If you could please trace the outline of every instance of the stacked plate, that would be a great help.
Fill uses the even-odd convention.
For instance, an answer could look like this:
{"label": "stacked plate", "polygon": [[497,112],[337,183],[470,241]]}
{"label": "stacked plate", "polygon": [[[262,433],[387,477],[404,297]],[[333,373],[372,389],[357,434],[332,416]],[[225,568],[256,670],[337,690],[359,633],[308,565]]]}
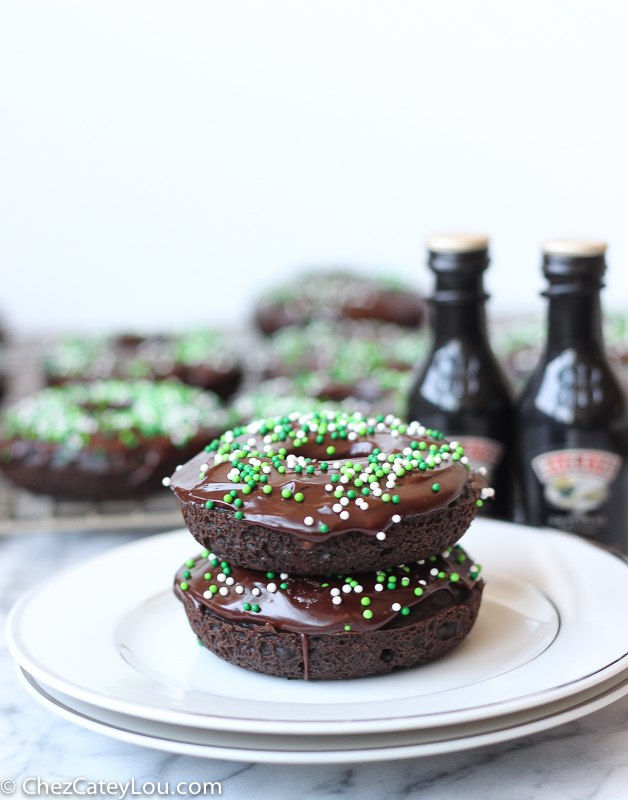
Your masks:
{"label": "stacked plate", "polygon": [[547,729],[590,713],[628,693],[628,620],[623,607],[628,564],[624,558],[564,533],[478,519],[463,539],[463,545],[483,567],[487,583],[479,618],[469,637],[449,655],[429,664],[384,676],[345,682],[295,682],[248,672],[222,661],[198,645],[171,587],[175,569],[198,549],[186,530],[160,535],[113,550],[60,574],[31,591],[15,606],[8,623],[8,642],[26,688],[49,709],[82,726],[125,741],[177,753],[234,760],[285,763],[331,763],[392,759],[447,752],[503,741]]}

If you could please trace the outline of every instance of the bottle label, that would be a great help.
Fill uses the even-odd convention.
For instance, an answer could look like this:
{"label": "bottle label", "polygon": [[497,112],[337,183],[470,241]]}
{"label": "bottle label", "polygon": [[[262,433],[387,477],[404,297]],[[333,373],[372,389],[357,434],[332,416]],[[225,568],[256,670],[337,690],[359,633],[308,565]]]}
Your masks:
{"label": "bottle label", "polygon": [[615,479],[622,465],[622,457],[608,451],[584,449],[566,449],[547,452],[532,459],[532,467],[539,480],[543,484],[545,501],[552,507],[577,514],[585,514],[599,508],[608,500],[611,484]]}
{"label": "bottle label", "polygon": [[485,437],[455,436],[447,436],[451,441],[458,441],[464,449],[464,454],[469,459],[469,463],[473,471],[483,467],[486,471],[485,476],[490,485],[493,471],[498,465],[502,459],[505,451],[505,446],[501,443]]}

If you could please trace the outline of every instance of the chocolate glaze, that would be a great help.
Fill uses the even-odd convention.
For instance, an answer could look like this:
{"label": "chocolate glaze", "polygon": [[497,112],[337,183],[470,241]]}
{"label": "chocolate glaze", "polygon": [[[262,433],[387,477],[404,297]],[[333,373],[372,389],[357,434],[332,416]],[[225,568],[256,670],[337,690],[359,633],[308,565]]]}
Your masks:
{"label": "chocolate glaze", "polygon": [[[289,438],[272,446],[284,446],[287,452],[311,460],[314,471],[309,475],[303,466],[299,472],[284,460],[285,472],[281,474],[274,466],[266,475],[272,494],[264,494],[259,483],[249,494],[243,494],[246,483],[232,482],[228,477],[233,465],[229,460],[214,464],[214,451],[200,453],[176,472],[171,478],[171,486],[182,503],[204,504],[210,500],[215,508],[239,511],[245,521],[290,533],[306,541],[319,542],[352,530],[374,535],[387,530],[393,523],[393,516],[407,517],[426,514],[447,506],[460,495],[468,480],[482,487],[486,485],[481,477],[469,471],[463,462],[449,459],[423,472],[416,468],[397,479],[394,489],[386,489],[386,476],[366,486],[379,486],[383,493],[399,497],[398,502],[386,502],[372,494],[365,496],[352,483],[344,484],[345,491],[354,490],[357,496],[342,508],[349,513],[348,519],[342,519],[339,512],[332,509],[341,502],[333,493],[343,483],[332,483],[332,477],[347,460],[352,460],[358,475],[369,465],[368,457],[376,448],[386,455],[401,453],[414,442],[442,445],[446,440],[425,435],[393,435],[390,427],[386,425],[384,430],[359,436],[353,441],[346,439],[331,439],[330,432],[325,432],[322,443],[316,443],[316,434],[308,433],[308,441],[299,447]],[[252,434],[250,425],[248,431],[233,439],[234,445],[245,445],[262,453],[263,435]],[[233,489],[243,504],[239,507],[223,498]],[[266,465],[271,466],[271,458],[255,457],[263,469]],[[355,501],[360,497],[369,507],[363,510]],[[284,499],[281,492],[287,489],[292,493],[292,498]],[[301,492],[305,499],[298,503],[293,496]],[[337,450],[332,456],[326,453],[330,444]],[[302,424],[293,421],[292,430],[299,430]],[[247,454],[240,461],[251,463]],[[202,464],[208,465],[208,469],[201,474]],[[326,525],[328,530],[320,531],[320,524]],[[309,525],[304,521],[309,517],[314,521]],[[328,469],[323,469],[320,463],[328,463]],[[341,465],[337,469],[332,466],[337,462]]]}
{"label": "chocolate glaze", "polygon": [[[439,591],[447,591],[457,598],[462,587],[470,591],[477,582],[483,583],[477,576],[479,569],[457,544],[446,553],[409,565],[376,573],[324,576],[280,576],[247,569],[227,564],[228,575],[223,572],[224,564],[211,554],[197,557],[192,566],[184,566],[176,574],[174,591],[181,600],[184,595],[198,607],[203,606],[222,619],[237,622],[243,621],[272,626],[276,630],[298,633],[305,636],[346,632],[347,625],[353,634],[385,628],[399,618],[404,619],[403,609],[411,609]],[[362,587],[362,591],[342,591],[349,577]],[[382,591],[375,591],[378,573],[386,575]],[[211,592],[211,585],[229,590],[226,595]],[[339,590],[340,604],[334,604],[332,590]],[[244,603],[259,607],[259,612],[244,609]],[[389,589],[391,575],[396,578],[395,589]],[[363,616],[366,610],[372,611],[372,618]],[[407,586],[400,585],[405,577],[409,582]],[[227,586],[226,579],[233,579],[233,584]],[[415,589],[421,589],[423,594],[415,595]],[[393,610],[393,604],[399,604],[400,609]],[[236,591],[238,587],[244,588],[242,594]],[[370,601],[368,605],[363,604],[364,598]]]}

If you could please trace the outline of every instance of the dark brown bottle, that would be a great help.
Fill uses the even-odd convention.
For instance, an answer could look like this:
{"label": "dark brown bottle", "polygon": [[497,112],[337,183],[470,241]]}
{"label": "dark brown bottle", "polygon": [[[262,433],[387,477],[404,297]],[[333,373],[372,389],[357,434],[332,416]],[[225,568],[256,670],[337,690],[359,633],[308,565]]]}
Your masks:
{"label": "dark brown bottle", "polygon": [[451,440],[459,440],[472,467],[483,471],[495,493],[492,499],[485,500],[479,513],[510,520],[513,513],[514,463],[514,408],[507,381],[490,348],[486,327],[485,302],[488,297],[483,288],[483,272],[488,266],[488,236],[449,235],[431,237],[427,242],[430,269],[436,274],[436,286],[432,299],[431,323],[433,331],[433,344],[426,361],[418,370],[416,379],[410,394],[408,410],[409,419],[420,421],[424,426],[441,431]]}
{"label": "dark brown bottle", "polygon": [[544,244],[543,272],[550,284],[544,293],[549,299],[548,336],[545,351],[522,397],[518,412],[519,441],[525,518],[531,524],[552,527],[579,534],[628,552],[628,408],[624,392],[607,359],[602,336],[600,294],[605,267],[606,244],[601,242],[562,240]]}

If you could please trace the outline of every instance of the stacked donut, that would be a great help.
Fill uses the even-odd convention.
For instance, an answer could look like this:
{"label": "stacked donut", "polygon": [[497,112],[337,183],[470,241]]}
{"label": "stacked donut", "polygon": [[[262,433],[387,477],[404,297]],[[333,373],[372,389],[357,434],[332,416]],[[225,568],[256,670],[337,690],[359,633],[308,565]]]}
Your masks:
{"label": "stacked donut", "polygon": [[178,495],[188,529],[205,550],[180,568],[175,579],[175,591],[200,642],[217,655],[246,669],[287,678],[346,679],[380,674],[426,662],[450,650],[469,633],[477,617],[483,586],[479,568],[457,543],[473,519],[477,506],[492,494],[481,476],[471,472],[462,448],[416,422],[405,424],[393,416],[372,418],[349,412],[297,413],[257,421],[223,434],[165,481]]}

